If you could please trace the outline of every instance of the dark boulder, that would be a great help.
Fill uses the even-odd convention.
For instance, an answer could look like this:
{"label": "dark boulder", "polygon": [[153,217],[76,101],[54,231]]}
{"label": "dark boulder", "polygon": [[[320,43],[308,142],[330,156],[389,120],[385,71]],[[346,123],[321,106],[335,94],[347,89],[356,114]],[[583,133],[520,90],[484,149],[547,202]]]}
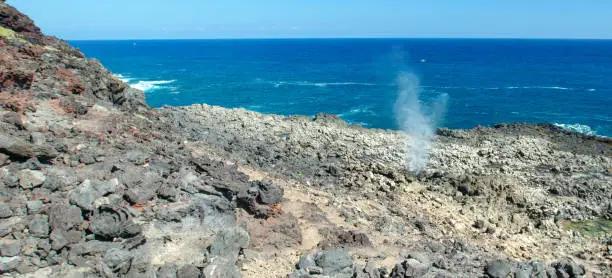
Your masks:
{"label": "dark boulder", "polygon": [[52,230],[67,231],[79,225],[83,222],[82,211],[77,207],[64,204],[55,204],[50,207],[48,211],[49,217],[49,223]]}
{"label": "dark boulder", "polygon": [[132,258],[132,254],[125,250],[116,248],[112,248],[107,250],[102,258],[102,265],[103,273],[109,277],[126,274],[128,272],[131,265]]}
{"label": "dark boulder", "polygon": [[353,264],[352,259],[348,253],[346,249],[336,249],[328,251],[320,252],[315,255],[315,261],[317,265],[323,269],[322,274],[334,277],[352,277],[353,271]]}
{"label": "dark boulder", "polygon": [[509,275],[514,272],[515,268],[515,263],[511,261],[505,260],[497,260],[488,263],[485,268],[485,272],[489,277],[494,278],[505,278]]}
{"label": "dark boulder", "polygon": [[208,248],[208,254],[207,254],[209,258],[221,257],[227,259],[230,263],[234,264],[238,259],[239,254],[242,250],[247,248],[249,244],[250,238],[248,233],[244,229],[237,227],[233,227],[235,228],[225,229],[218,232],[214,241]]}
{"label": "dark boulder", "polygon": [[31,144],[19,138],[6,135],[0,134],[0,152],[8,155],[15,158],[24,160],[30,158],[35,157],[42,161],[46,161],[56,157],[59,153],[53,148],[48,146]]}
{"label": "dark boulder", "polygon": [[131,213],[127,209],[118,206],[104,205],[99,208],[92,217],[89,226],[89,230],[96,235],[104,239],[123,238],[133,237],[141,232],[141,227],[133,222]]}
{"label": "dark boulder", "polygon": [[263,204],[269,205],[273,205],[281,202],[284,192],[283,188],[275,184],[270,181],[257,181],[253,183],[258,188],[258,201]]}

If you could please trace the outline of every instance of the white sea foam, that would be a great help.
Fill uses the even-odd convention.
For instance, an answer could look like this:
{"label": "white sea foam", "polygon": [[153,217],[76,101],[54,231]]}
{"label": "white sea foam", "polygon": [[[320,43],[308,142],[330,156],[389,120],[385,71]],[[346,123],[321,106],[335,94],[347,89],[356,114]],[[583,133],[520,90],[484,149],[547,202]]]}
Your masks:
{"label": "white sea foam", "polygon": [[377,114],[368,106],[360,106],[350,109],[349,111],[342,113],[337,116],[342,117],[358,114],[362,114],[375,115]]}
{"label": "white sea foam", "polygon": [[170,84],[176,81],[177,80],[159,80],[155,81],[138,81],[137,83],[133,84],[128,84],[133,88],[138,89],[146,92],[154,90],[163,88],[165,86],[160,86],[163,85]]}
{"label": "white sea foam", "polygon": [[273,82],[269,82],[272,84],[277,88],[283,86],[305,86],[318,87],[339,86],[374,86],[378,85],[373,83],[355,82],[320,82],[300,81],[277,81]]}
{"label": "white sea foam", "polygon": [[[559,86],[517,86],[495,87],[471,87],[451,86],[442,86],[438,87],[434,87],[434,88],[439,89],[452,89],[475,90],[497,90],[504,89],[508,90],[523,89],[534,89],[557,90],[572,90],[572,88],[563,87]],[[422,86],[421,88],[426,88],[426,86]]]}
{"label": "white sea foam", "polygon": [[134,78],[129,77],[121,74],[113,74],[114,76],[120,80],[125,83],[129,83],[130,81],[134,79]]}
{"label": "white sea foam", "polygon": [[570,124],[554,123],[554,125],[562,128],[566,130],[574,131],[585,134],[590,135],[597,135],[596,131],[590,127],[591,126],[576,123],[574,124]]}
{"label": "white sea foam", "polygon": [[362,127],[367,127],[371,126],[370,124],[363,122],[347,121],[348,124],[353,125],[358,125]]}
{"label": "white sea foam", "polygon": [[558,86],[507,86],[509,87],[504,87],[504,89],[541,89],[560,90],[570,90],[570,88]]}

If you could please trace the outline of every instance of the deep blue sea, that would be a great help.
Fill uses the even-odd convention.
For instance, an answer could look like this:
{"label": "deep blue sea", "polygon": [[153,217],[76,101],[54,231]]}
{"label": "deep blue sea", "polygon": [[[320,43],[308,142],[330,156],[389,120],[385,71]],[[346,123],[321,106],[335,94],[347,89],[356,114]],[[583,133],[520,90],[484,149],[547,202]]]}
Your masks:
{"label": "deep blue sea", "polygon": [[440,125],[452,128],[471,128],[477,125],[491,125],[502,122],[549,122],[593,134],[612,136],[612,40],[419,39],[295,39],[291,40],[190,40],[146,41],[70,41],[72,45],[79,47],[89,58],[97,58],[109,69],[133,86],[145,90],[148,104],[154,107],[200,103],[230,107],[242,107],[260,112],[290,115],[313,115],[319,112],[333,113],[350,122],[377,128],[396,129],[393,106],[398,94],[396,79],[400,72],[414,73],[420,78],[421,101],[427,104],[443,92],[449,95],[446,116]]}

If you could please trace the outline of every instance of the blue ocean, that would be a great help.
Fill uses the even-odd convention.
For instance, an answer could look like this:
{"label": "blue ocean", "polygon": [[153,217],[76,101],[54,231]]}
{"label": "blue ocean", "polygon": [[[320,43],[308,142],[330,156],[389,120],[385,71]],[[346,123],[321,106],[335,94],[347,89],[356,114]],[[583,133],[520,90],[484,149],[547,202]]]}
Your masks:
{"label": "blue ocean", "polygon": [[441,94],[448,94],[446,113],[439,126],[453,128],[472,128],[477,125],[489,126],[504,122],[548,122],[589,134],[612,136],[612,40],[530,40],[496,39],[272,39],[268,40],[181,40],[129,41],[70,41],[89,57],[99,59],[106,67],[132,86],[145,91],[148,104],[155,107],[204,103],[229,107],[242,107],[261,112],[288,115],[313,115],[320,112],[337,114],[348,122],[374,128],[397,129],[393,108],[398,94],[397,77],[400,72],[414,73],[420,80],[420,99],[425,104],[434,100]]}

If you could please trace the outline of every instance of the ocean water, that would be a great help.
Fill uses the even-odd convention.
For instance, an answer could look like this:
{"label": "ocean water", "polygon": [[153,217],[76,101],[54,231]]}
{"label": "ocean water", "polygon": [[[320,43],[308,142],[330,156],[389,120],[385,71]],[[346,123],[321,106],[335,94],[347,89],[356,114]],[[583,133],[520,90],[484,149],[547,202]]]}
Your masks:
{"label": "ocean water", "polygon": [[477,125],[490,125],[503,122],[548,122],[586,133],[612,137],[612,40],[506,40],[460,39],[296,39],[292,40],[194,40],[140,41],[70,41],[72,45],[80,48],[87,56],[99,59],[106,67],[132,86],[145,91],[148,104],[154,107],[200,103],[230,107],[242,107],[261,112],[288,115],[313,115],[319,112],[333,113],[350,122],[373,128],[397,129],[393,108],[398,93],[396,78],[402,72],[408,72],[420,77],[421,102],[427,103],[444,93],[449,96],[446,115],[439,125],[451,128],[471,128]]}

